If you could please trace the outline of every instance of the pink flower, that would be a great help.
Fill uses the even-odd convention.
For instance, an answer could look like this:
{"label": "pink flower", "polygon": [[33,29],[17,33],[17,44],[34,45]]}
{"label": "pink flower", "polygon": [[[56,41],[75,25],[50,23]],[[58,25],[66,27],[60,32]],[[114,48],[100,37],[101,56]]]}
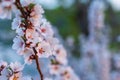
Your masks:
{"label": "pink flower", "polygon": [[49,24],[46,20],[45,23],[43,19],[43,22],[41,26],[37,28],[39,30],[37,31],[41,31],[40,32],[43,36],[48,37],[49,35],[49,37],[54,35],[54,33],[50,24],[50,22]]}
{"label": "pink flower", "polygon": [[38,53],[37,55],[41,58],[43,58],[41,57],[47,58],[51,55],[52,55],[50,44],[44,41],[40,42],[36,48],[36,49]]}
{"label": "pink flower", "polygon": [[49,66],[50,72],[50,74],[55,75],[60,75],[61,69],[62,71],[62,66],[60,65],[53,65],[53,64]]}
{"label": "pink flower", "polygon": [[63,64],[67,64],[67,55],[66,51],[62,45],[59,44],[55,46],[54,49],[54,55],[56,56],[56,60],[60,63]]}
{"label": "pink flower", "polygon": [[34,29],[30,28],[31,29],[27,29],[26,32],[26,38],[29,39],[33,39],[33,38],[35,31]]}
{"label": "pink flower", "polygon": [[14,62],[16,63],[12,63],[9,65],[13,72],[21,72],[23,69],[25,67],[18,62]]}
{"label": "pink flower", "polygon": [[39,38],[39,33],[36,32],[35,29],[27,29],[25,35],[26,35],[26,39],[27,39],[26,43],[30,43],[30,47],[35,47],[37,44],[38,43],[42,41],[43,40],[40,36]]}
{"label": "pink flower", "polygon": [[61,72],[62,80],[80,80],[76,75],[72,69],[71,67],[65,67],[65,69],[64,67],[62,71],[61,69]]}
{"label": "pink flower", "polygon": [[18,18],[14,18],[12,24],[12,29],[15,30],[19,28],[21,23],[21,19],[17,17]]}
{"label": "pink flower", "polygon": [[51,37],[47,36],[49,37],[46,37],[47,43],[48,41],[52,48],[56,47],[54,46],[59,43],[59,40],[57,38]]}
{"label": "pink flower", "polygon": [[30,16],[30,20],[35,27],[38,26],[40,26],[40,20],[42,19],[42,15],[44,12],[44,11],[40,5],[38,4],[36,4],[33,8],[31,13]]}
{"label": "pink flower", "polygon": [[12,10],[14,3],[13,5],[14,1],[15,0],[2,0],[0,4],[0,18],[3,19],[11,19],[12,17]]}
{"label": "pink flower", "polygon": [[24,49],[26,50],[22,53],[26,53],[24,55],[24,59],[26,64],[31,64],[34,59],[34,54],[33,50],[29,49]]}
{"label": "pink flower", "polygon": [[15,37],[13,41],[14,43],[12,47],[13,49],[17,50],[17,53],[21,54],[22,50],[23,52],[25,48],[25,44],[23,40],[23,39],[17,36],[18,37]]}

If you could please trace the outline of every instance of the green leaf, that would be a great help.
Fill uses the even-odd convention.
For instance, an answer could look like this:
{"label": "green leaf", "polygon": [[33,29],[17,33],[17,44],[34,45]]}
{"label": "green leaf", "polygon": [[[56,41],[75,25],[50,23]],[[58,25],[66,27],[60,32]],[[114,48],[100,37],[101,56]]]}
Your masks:
{"label": "green leaf", "polygon": [[32,3],[28,5],[28,6],[30,10],[36,5]]}

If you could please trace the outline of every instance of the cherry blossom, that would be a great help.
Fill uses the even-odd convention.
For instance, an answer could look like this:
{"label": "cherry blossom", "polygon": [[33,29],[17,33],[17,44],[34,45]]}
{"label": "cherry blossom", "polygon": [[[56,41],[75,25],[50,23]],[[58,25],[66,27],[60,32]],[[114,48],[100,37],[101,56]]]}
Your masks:
{"label": "cherry blossom", "polygon": [[62,80],[79,80],[79,79],[75,74],[71,67],[67,67],[63,68],[63,69],[61,73],[62,77]]}
{"label": "cherry blossom", "polygon": [[12,62],[9,66],[13,71],[14,72],[19,72],[23,70],[24,66],[17,62],[13,63]]}
{"label": "cherry blossom", "polygon": [[[18,54],[24,57],[25,64],[31,64],[33,61],[34,60],[36,64],[38,72],[39,72],[40,78],[42,80],[44,79],[41,68],[39,64],[39,58],[50,58],[51,56],[54,57],[49,66],[50,71],[50,75],[60,76],[59,77],[60,79],[65,80],[74,80],[72,79],[78,80],[80,80],[75,77],[77,77],[73,70],[68,66],[67,56],[67,52],[63,46],[56,37],[54,37],[55,34],[51,24],[47,21],[43,15],[44,11],[42,7],[34,0],[22,0],[24,1],[16,0],[2,0],[2,2],[0,2],[0,14],[0,18],[6,18],[11,19],[12,11],[15,15],[15,19],[14,17],[12,24],[12,29],[15,30],[16,34],[17,34],[13,41],[13,44],[12,48],[17,51]],[[22,75],[22,71],[24,67],[24,66],[17,62],[13,63],[11,63],[5,69],[4,73],[6,73],[9,80],[31,80],[32,78],[28,76],[29,77],[25,77]],[[51,78],[45,78],[45,80],[54,80]],[[68,73],[66,75],[66,69]],[[5,16],[1,16],[3,13],[4,15]],[[7,76],[3,76],[2,78],[6,77]]]}
{"label": "cherry blossom", "polygon": [[59,75],[62,69],[61,65],[54,65],[56,64],[48,66],[50,67],[50,74],[55,75]]}
{"label": "cherry blossom", "polygon": [[54,47],[55,53],[54,53],[56,57],[56,60],[60,62],[58,63],[67,64],[67,55],[66,51],[62,45],[59,44]]}
{"label": "cherry blossom", "polygon": [[40,57],[50,57],[48,56],[52,55],[50,44],[44,41],[40,42],[42,43],[38,43],[38,47],[36,49],[38,53],[37,55]]}
{"label": "cherry blossom", "polygon": [[48,78],[43,79],[46,80],[52,80],[54,79]]}
{"label": "cherry blossom", "polygon": [[[25,49],[23,53],[24,55],[23,57],[24,57],[24,61],[25,61],[25,63],[27,63],[27,64],[31,64],[34,59],[34,52],[31,49]],[[25,53],[25,54],[24,54]]]}
{"label": "cherry blossom", "polygon": [[0,76],[0,80],[29,80],[33,79],[29,76],[24,76],[22,75],[22,71],[24,67],[24,65],[21,65],[19,62],[11,63],[8,65],[7,66],[7,62],[1,61],[0,64],[0,74],[1,72]]}
{"label": "cherry blossom", "polygon": [[42,25],[41,25],[39,30],[37,30],[41,32],[40,33],[46,37],[51,36],[53,36],[54,33],[49,22],[43,22]]}
{"label": "cherry blossom", "polygon": [[15,37],[13,41],[14,43],[12,47],[14,49],[18,51],[16,52],[21,54],[22,51],[23,53],[25,46],[25,44],[22,38],[18,36],[16,37]]}
{"label": "cherry blossom", "polygon": [[39,26],[40,24],[40,20],[42,17],[41,13],[42,15],[44,12],[44,11],[40,5],[38,4],[36,4],[32,10],[31,14],[30,15],[30,20],[34,26]]}
{"label": "cherry blossom", "polygon": [[21,22],[21,19],[19,17],[15,17],[17,18],[14,18],[12,24],[12,28],[13,30],[17,30],[20,26]]}
{"label": "cherry blossom", "polygon": [[2,0],[0,3],[0,18],[3,19],[11,19],[12,17],[12,8],[14,7],[13,2],[14,4],[14,0]]}

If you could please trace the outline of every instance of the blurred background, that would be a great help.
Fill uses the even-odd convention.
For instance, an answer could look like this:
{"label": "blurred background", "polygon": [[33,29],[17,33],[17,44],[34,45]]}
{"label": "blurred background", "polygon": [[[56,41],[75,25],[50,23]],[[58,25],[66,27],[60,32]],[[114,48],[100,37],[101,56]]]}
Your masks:
{"label": "blurred background", "polygon": [[[120,29],[120,0],[39,0],[40,4],[44,7],[45,12],[44,16],[48,19],[57,31],[57,35],[63,43],[68,53],[69,64],[73,67],[78,76],[83,80],[120,80]],[[12,39],[16,36],[15,32],[11,30],[11,20],[0,20],[0,59],[10,62],[13,61],[21,61],[22,59],[15,52],[11,47],[13,43]],[[17,56],[16,57],[16,58],[13,57]]]}

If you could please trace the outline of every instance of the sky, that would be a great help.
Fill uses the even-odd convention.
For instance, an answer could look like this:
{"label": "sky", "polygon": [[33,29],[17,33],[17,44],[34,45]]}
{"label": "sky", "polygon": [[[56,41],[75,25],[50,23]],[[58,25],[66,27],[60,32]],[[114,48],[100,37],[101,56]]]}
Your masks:
{"label": "sky", "polygon": [[114,10],[119,11],[120,11],[120,0],[108,0],[111,4],[114,9]]}

